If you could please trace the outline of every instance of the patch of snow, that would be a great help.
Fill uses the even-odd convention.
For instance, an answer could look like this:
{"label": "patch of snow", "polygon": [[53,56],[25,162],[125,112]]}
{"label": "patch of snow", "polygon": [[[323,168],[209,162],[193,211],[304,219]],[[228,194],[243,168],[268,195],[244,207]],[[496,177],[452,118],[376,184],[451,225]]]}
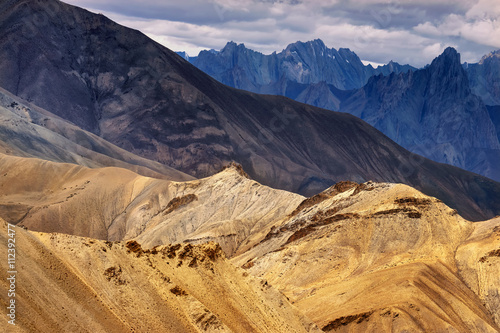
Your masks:
{"label": "patch of snow", "polygon": [[372,65],[373,68],[377,68],[379,66],[384,66],[384,64],[370,61],[365,60],[361,60],[361,61],[365,66]]}

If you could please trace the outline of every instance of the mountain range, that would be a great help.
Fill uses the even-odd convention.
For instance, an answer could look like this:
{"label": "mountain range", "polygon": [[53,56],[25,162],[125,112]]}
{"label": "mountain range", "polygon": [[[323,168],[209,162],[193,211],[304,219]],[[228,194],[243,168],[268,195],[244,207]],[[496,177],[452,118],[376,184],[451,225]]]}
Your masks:
{"label": "mountain range", "polygon": [[[223,85],[180,56],[137,31],[122,26],[100,15],[54,0],[0,1],[0,229],[0,252],[16,254],[16,261],[0,260],[1,269],[16,277],[0,280],[1,326],[8,332],[452,332],[500,332],[500,182],[411,153],[366,122],[353,115],[318,108],[281,96],[261,95]],[[497,149],[499,119],[498,106],[486,105],[465,86],[469,82],[455,50],[449,49],[425,69],[374,75],[361,88],[345,91],[327,83],[302,83],[285,80],[289,88],[306,87],[310,98],[327,101],[314,87],[337,93],[339,105],[377,115],[380,123],[396,116],[390,106],[408,105],[426,112],[405,118],[404,126],[464,123],[455,129],[485,145],[465,140],[463,147]],[[440,136],[421,137],[425,144],[449,135],[445,130]],[[12,298],[15,304],[15,327],[10,321]],[[469,114],[477,112],[490,120],[483,123]],[[471,104],[467,108],[449,96],[458,96]],[[362,67],[348,81],[362,80]],[[440,105],[414,106],[426,99]],[[483,126],[485,131],[473,134],[472,126]],[[440,116],[438,107],[454,107]],[[337,56],[348,57],[349,51],[340,49]]]}
{"label": "mountain range", "polygon": [[468,75],[471,87],[474,93],[480,97],[481,97],[485,104],[491,106],[500,105],[500,50],[496,50],[486,55],[477,63],[471,64],[466,63],[464,66]]}
{"label": "mountain range", "polygon": [[221,82],[236,88],[277,95],[283,95],[301,102],[323,108],[352,114],[364,120],[408,150],[436,161],[453,165],[485,176],[500,181],[500,153],[497,135],[485,105],[500,105],[500,53],[494,52],[486,56],[478,63],[461,65],[459,54],[450,48],[423,69],[418,70],[408,65],[403,66],[392,62],[374,69],[369,65],[365,67],[355,53],[347,49],[328,49],[320,39],[305,43],[297,41],[278,54],[264,55],[246,48],[243,44],[229,43],[220,51],[203,51],[195,58],[186,57],[193,64]]}
{"label": "mountain range", "polygon": [[[403,184],[341,182],[310,198],[260,185],[249,178],[240,166],[233,165],[208,178],[184,182],[175,182],[144,177],[119,168],[90,169],[74,165],[3,155],[0,160],[3,175],[0,190],[3,203],[19,201],[17,227],[9,226],[1,219],[1,249],[6,252],[7,236],[15,228],[17,249],[23,258],[19,278],[22,283],[16,288],[20,332],[80,331],[164,331],[273,332],[431,331],[498,332],[500,319],[498,314],[500,259],[500,222],[499,218],[475,223],[467,221],[440,201]],[[5,278],[0,284],[2,291],[9,288]],[[6,292],[0,296],[1,304],[6,304]]]}
{"label": "mountain range", "polygon": [[345,48],[336,49],[327,47],[322,40],[318,39],[309,42],[298,42],[288,45],[282,52],[265,55],[247,48],[242,44],[229,42],[219,51],[212,50],[202,51],[195,57],[190,57],[184,52],[179,52],[179,54],[200,69],[226,85],[258,93],[266,93],[283,95],[289,97],[288,94],[284,94],[283,85],[293,83],[306,84],[324,82],[342,90],[349,90],[362,87],[372,75],[404,72],[416,69],[408,65],[401,65],[392,61],[388,64],[374,68],[370,65],[364,65],[358,56],[350,50]]}
{"label": "mountain range", "polygon": [[373,76],[364,87],[359,89],[341,103],[340,110],[359,117],[383,132],[392,139],[411,151],[439,162],[451,164],[486,176],[500,181],[500,146],[496,129],[486,107],[481,99],[472,92],[467,75],[460,63],[460,55],[452,48],[448,48],[425,69],[407,73]]}
{"label": "mountain range", "polygon": [[[121,26],[106,18],[59,2],[53,2],[58,10],[58,19],[53,21],[45,3],[8,1],[2,3],[0,29],[6,32],[1,41],[0,85],[11,93],[96,135],[129,152],[165,165],[195,177],[204,177],[212,174],[231,161],[239,162],[253,179],[270,186],[311,196],[341,180],[402,182],[443,200],[469,219],[479,220],[494,216],[500,211],[500,184],[456,168],[440,165],[410,153],[364,122],[350,115],[318,109],[279,96],[259,95],[230,88],[211,78],[168,49],[156,43],[137,31]],[[21,22],[30,22],[41,14],[50,25],[33,34],[24,34]]]}

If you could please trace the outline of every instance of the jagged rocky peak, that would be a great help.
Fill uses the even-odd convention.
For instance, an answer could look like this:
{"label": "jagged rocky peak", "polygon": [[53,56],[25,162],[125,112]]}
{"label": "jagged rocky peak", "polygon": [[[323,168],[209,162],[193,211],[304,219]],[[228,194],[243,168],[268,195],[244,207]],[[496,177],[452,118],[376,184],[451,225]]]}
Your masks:
{"label": "jagged rocky peak", "polygon": [[468,77],[469,78],[472,91],[482,99],[485,104],[490,105],[500,105],[500,50],[497,50],[485,55],[478,63],[470,64],[466,64],[466,69]]}
{"label": "jagged rocky peak", "polygon": [[440,68],[451,68],[455,69],[457,68],[461,68],[460,55],[453,47],[447,47],[443,52],[443,53],[433,60],[430,66],[430,67],[435,69]]}
{"label": "jagged rocky peak", "polygon": [[459,93],[457,97],[463,98],[470,94],[470,87],[467,75],[461,64],[460,55],[454,48],[448,46],[441,55],[434,59],[431,64],[427,69],[430,73],[431,77],[430,84],[430,93],[432,94],[441,91],[443,92],[448,91]]}
{"label": "jagged rocky peak", "polygon": [[233,41],[229,41],[220,52],[220,53],[224,54],[230,52],[231,52],[239,48],[246,48],[244,44],[243,43],[237,44],[237,43]]}
{"label": "jagged rocky peak", "polygon": [[492,60],[496,58],[500,60],[500,48],[499,50],[493,51],[486,55],[482,57],[482,58],[479,62],[480,65],[482,65],[486,62]]}
{"label": "jagged rocky peak", "polygon": [[289,53],[293,51],[304,50],[302,49],[310,48],[314,50],[323,51],[327,49],[328,49],[324,43],[321,39],[316,39],[314,40],[305,42],[299,41],[296,42],[288,45],[285,50],[285,53]]}
{"label": "jagged rocky peak", "polygon": [[241,176],[246,178],[251,179],[249,175],[245,172],[241,164],[237,163],[233,161],[223,167],[222,168],[218,173],[226,171],[235,172],[239,174]]}

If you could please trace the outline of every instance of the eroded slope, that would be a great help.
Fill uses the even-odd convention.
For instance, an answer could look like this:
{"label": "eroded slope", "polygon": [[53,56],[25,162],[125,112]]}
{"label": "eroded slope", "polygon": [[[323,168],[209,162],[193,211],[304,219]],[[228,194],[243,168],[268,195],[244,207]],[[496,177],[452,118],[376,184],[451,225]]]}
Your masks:
{"label": "eroded slope", "polygon": [[[35,233],[15,227],[18,273],[16,291],[16,327],[7,324],[7,316],[2,315],[1,326],[12,332],[216,332],[318,332],[317,327],[303,316],[279,293],[264,282],[250,276],[228,263],[220,247],[213,243],[198,245],[167,245],[145,252],[137,242],[110,242],[59,234]],[[7,241],[7,224],[0,219],[0,250],[5,254]],[[0,303],[5,310],[7,302],[7,280],[0,281]],[[2,271],[7,271],[6,261],[2,260],[1,265]]]}
{"label": "eroded slope", "polygon": [[374,331],[381,332],[399,332],[407,330],[414,332],[439,332],[457,330],[461,332],[497,332],[500,282],[498,278],[500,263],[496,250],[500,247],[498,240],[498,228],[492,233],[497,221],[485,222],[487,226],[476,225],[463,219],[454,211],[435,198],[428,197],[406,185],[367,183],[363,184],[345,183],[304,202],[279,225],[269,230],[259,245],[232,260],[246,269],[252,274],[264,278],[279,289],[301,310],[325,331],[354,332]]}

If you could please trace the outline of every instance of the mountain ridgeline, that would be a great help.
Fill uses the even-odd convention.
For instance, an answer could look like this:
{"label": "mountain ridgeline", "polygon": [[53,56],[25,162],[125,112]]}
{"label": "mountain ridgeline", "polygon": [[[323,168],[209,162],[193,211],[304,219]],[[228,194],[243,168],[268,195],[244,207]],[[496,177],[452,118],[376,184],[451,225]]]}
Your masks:
{"label": "mountain ridgeline", "polygon": [[408,65],[400,65],[391,61],[388,65],[380,66],[375,69],[370,65],[365,66],[354,52],[345,48],[336,49],[327,47],[320,38],[309,42],[298,42],[288,45],[282,52],[265,55],[247,48],[243,44],[238,44],[234,42],[227,43],[225,47],[219,51],[201,51],[197,57],[190,58],[184,53],[179,54],[197,67],[223,83],[236,88],[261,93],[267,93],[283,95],[288,97],[293,91],[282,90],[287,83],[307,84],[322,82],[332,85],[338,89],[348,90],[362,87],[372,75],[380,74],[397,73],[416,69]]}
{"label": "mountain ridgeline", "polygon": [[[0,3],[0,137],[0,252],[9,253],[9,260],[0,260],[0,269],[10,276],[0,280],[1,326],[12,332],[217,332],[221,333],[418,332],[500,332],[500,183],[450,165],[438,163],[404,149],[373,126],[351,114],[322,109],[279,96],[256,94],[224,85],[169,50],[135,30],[125,28],[104,17],[56,0],[5,0]],[[499,146],[500,106],[486,105],[474,94],[457,52],[449,48],[426,69],[373,75],[362,88],[346,91],[326,82],[304,83],[282,78],[289,92],[296,91],[298,99],[337,104],[427,154],[433,154],[432,146],[441,147],[459,163],[481,163],[484,173],[497,169],[493,159]],[[306,82],[311,72],[299,71]]]}
{"label": "mountain ridgeline", "polygon": [[500,50],[498,50],[486,55],[477,63],[473,64],[465,64],[466,71],[469,78],[471,87],[474,93],[482,98],[485,104],[491,106],[500,105]]}
{"label": "mountain ridgeline", "polygon": [[[368,180],[405,183],[442,200],[470,220],[484,220],[500,213],[500,184],[454,167],[433,162],[407,151],[367,123],[349,114],[333,112],[302,104],[281,96],[260,95],[232,88],[218,82],[170,50],[137,31],[122,26],[103,16],[53,0],[20,2],[11,0],[0,3],[0,28],[4,33],[0,39],[0,87],[132,153],[163,164],[196,177],[210,176],[232,161],[240,163],[253,179],[266,185],[307,195],[315,194],[342,179],[362,182]],[[27,32],[25,26],[33,28]]]}
{"label": "mountain ridgeline", "polygon": [[500,105],[500,52],[492,52],[476,64],[467,64],[462,67],[459,54],[453,49],[449,48],[429,66],[419,70],[407,65],[403,66],[393,62],[375,69],[370,65],[365,66],[354,52],[347,49],[330,49],[320,40],[290,44],[283,52],[266,55],[247,49],[243,44],[229,43],[220,51],[202,51],[196,58],[190,58],[183,52],[183,57],[221,82],[233,87],[266,94],[283,95],[300,102],[335,111],[350,113],[364,120],[407,149],[438,162],[450,164],[500,181],[500,152],[495,130],[485,105]]}

